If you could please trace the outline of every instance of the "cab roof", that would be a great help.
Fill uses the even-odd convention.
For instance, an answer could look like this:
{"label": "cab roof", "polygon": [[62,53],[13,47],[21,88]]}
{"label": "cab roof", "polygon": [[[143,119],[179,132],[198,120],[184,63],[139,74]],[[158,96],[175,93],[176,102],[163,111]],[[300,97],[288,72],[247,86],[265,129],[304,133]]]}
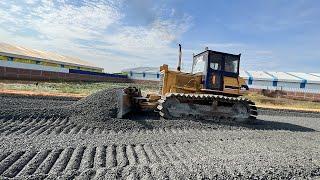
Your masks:
{"label": "cab roof", "polygon": [[210,50],[206,50],[202,52],[198,54],[197,54],[193,56],[197,56],[208,52],[211,53],[221,54],[225,55],[236,56],[241,56],[241,53],[237,55],[237,54],[226,53],[224,52]]}

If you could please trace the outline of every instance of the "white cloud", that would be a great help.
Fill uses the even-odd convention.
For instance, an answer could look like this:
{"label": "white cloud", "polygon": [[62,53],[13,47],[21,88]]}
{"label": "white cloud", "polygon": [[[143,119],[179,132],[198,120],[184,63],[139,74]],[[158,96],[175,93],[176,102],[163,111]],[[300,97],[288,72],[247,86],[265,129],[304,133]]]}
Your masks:
{"label": "white cloud", "polygon": [[228,48],[234,48],[246,46],[244,44],[240,43],[228,42],[230,43],[206,43],[204,44],[205,46],[210,48],[213,49]]}
{"label": "white cloud", "polygon": [[[176,43],[177,39],[189,28],[191,20],[189,16],[185,15],[179,18],[170,17],[160,15],[150,24],[143,26],[132,26],[124,25],[123,20],[122,1],[109,1],[95,0],[97,1],[84,0],[76,4],[71,4],[66,1],[62,0],[53,1],[49,0],[28,0],[25,4],[17,2],[6,2],[4,7],[0,7],[0,31],[5,32],[0,34],[1,39],[6,41],[37,48],[41,50],[48,50],[79,57],[85,60],[89,60],[96,64],[104,67],[108,71],[118,71],[129,66],[140,65],[156,66],[174,59],[176,55],[176,49],[171,47],[172,43]],[[15,12],[9,12],[5,10],[11,6]],[[29,31],[22,34],[19,33],[22,31]]]}
{"label": "white cloud", "polygon": [[25,0],[26,3],[31,5],[37,3],[39,1],[37,0]]}
{"label": "white cloud", "polygon": [[100,34],[112,24],[116,22],[121,18],[121,14],[117,8],[112,6],[111,3],[99,2],[93,3],[89,1],[84,1],[84,5],[80,6],[70,5],[63,1],[55,3],[51,1],[42,0],[42,4],[36,8],[31,12],[32,18],[26,19],[31,26],[40,33],[46,36],[50,39],[67,39],[71,40],[76,39],[93,39]]}
{"label": "white cloud", "polygon": [[22,9],[22,7],[16,5],[12,5],[9,10],[11,11],[9,12],[15,13],[19,13]]}

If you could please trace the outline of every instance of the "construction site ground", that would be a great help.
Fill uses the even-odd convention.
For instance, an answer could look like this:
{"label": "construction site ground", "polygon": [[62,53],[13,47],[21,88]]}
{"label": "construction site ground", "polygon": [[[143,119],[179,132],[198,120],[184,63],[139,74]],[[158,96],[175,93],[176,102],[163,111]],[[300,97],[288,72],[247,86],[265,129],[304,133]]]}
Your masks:
{"label": "construction site ground", "polygon": [[250,125],[196,120],[162,120],[154,113],[143,113],[133,114],[124,119],[114,118],[117,106],[116,88],[98,92],[80,100],[76,98],[37,96],[4,95],[0,96],[0,179],[57,179],[152,179],[229,179],[233,178],[242,179],[277,179],[284,178],[313,179],[320,178],[320,114],[295,111],[271,109],[259,109],[259,114],[256,123]]}

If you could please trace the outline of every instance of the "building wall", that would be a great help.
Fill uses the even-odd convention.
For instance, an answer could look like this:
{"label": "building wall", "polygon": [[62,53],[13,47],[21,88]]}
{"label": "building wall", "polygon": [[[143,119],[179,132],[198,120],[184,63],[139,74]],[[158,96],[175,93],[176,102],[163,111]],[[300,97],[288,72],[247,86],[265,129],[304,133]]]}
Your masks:
{"label": "building wall", "polygon": [[320,81],[319,84],[311,83],[306,83],[304,88],[301,84],[303,82],[291,82],[277,81],[276,86],[274,86],[273,81],[269,81],[253,80],[251,85],[248,79],[246,79],[246,83],[248,84],[249,88],[258,89],[278,90],[281,90],[290,92],[315,93],[319,93],[320,95]]}
{"label": "building wall", "polygon": [[160,72],[137,72],[132,71],[128,72],[128,78],[136,80],[142,80],[149,81],[147,80],[154,81],[159,81],[160,79]]}
{"label": "building wall", "polygon": [[310,73],[285,72],[277,72],[255,71],[240,71],[240,76],[244,77],[247,81],[249,88],[259,89],[280,90],[291,92],[314,93],[320,93],[320,78]]}
{"label": "building wall", "polygon": [[19,57],[15,57],[4,55],[0,53],[0,79],[8,79],[31,80],[54,80],[77,81],[102,81],[125,82],[131,82],[126,76],[122,75],[118,75],[103,73],[102,70],[86,67],[67,64],[63,63],[55,63],[43,61],[42,60],[30,59]]}
{"label": "building wall", "polygon": [[30,63],[30,64],[18,62],[8,61],[0,61],[0,66],[5,67],[15,68],[22,69],[37,70],[44,71],[61,72],[65,73],[69,73],[69,69],[68,68],[64,68],[51,66],[47,66],[35,64]]}
{"label": "building wall", "polygon": [[130,82],[132,81],[125,76],[122,76],[110,74],[106,74],[102,73],[100,75],[96,74],[82,73],[80,72],[85,72],[87,71],[75,70],[75,72],[68,73],[64,72],[55,72],[51,71],[39,70],[26,69],[18,68],[6,67],[0,66],[0,79],[4,79],[25,80],[36,80],[34,81],[42,80],[46,81],[51,80],[75,81],[87,81],[102,82],[100,81],[107,82]]}
{"label": "building wall", "polygon": [[[37,70],[43,70],[40,68],[44,68],[45,67],[53,69],[51,71],[60,72],[58,69],[60,68],[63,69],[76,69],[85,71],[98,72],[102,72],[102,69],[97,69],[81,66],[67,64],[62,62],[60,63],[55,63],[49,62],[42,60],[38,60],[23,58],[16,57],[10,56],[0,55],[0,65],[3,66],[4,66],[9,63],[12,66],[7,66],[10,67],[16,65],[15,67],[19,67],[28,69],[33,68]],[[54,69],[51,68],[56,68]]]}
{"label": "building wall", "polygon": [[[250,86],[253,88],[263,88],[272,87],[273,83],[272,85],[272,81],[257,80],[254,80]],[[248,82],[247,83],[248,85]]]}

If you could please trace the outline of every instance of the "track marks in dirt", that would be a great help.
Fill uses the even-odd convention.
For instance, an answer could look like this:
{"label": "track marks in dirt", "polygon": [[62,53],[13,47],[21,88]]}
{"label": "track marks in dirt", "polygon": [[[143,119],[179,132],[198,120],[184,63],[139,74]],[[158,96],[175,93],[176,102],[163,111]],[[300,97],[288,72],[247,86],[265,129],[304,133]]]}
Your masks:
{"label": "track marks in dirt", "polygon": [[59,118],[43,119],[39,118],[31,119],[33,118],[29,118],[21,120],[23,119],[16,120],[12,119],[6,120],[4,119],[0,120],[0,135],[3,136],[16,135],[14,136],[21,135],[38,135],[61,134],[72,134],[85,133],[90,134],[95,133],[95,130],[99,128],[92,128],[80,126],[70,123],[68,119],[66,118]]}
{"label": "track marks in dirt", "polygon": [[70,122],[68,118],[52,118],[48,119],[42,118],[25,118],[23,119],[0,119],[0,136],[34,136],[47,135],[52,134],[56,135],[65,134],[74,134],[72,135],[81,134],[88,134],[86,135],[99,134],[111,135],[118,134],[129,133],[133,135],[138,134],[170,134],[174,135],[182,133],[206,133],[206,130],[199,130],[176,128],[158,128],[147,130],[143,129],[138,131],[130,131],[126,132],[120,131],[116,132],[112,130],[108,130],[98,127],[91,127],[79,125],[74,124]]}
{"label": "track marks in dirt", "polygon": [[85,180],[94,179],[139,179],[146,180],[153,179],[191,179],[191,176],[187,177],[189,173],[187,171],[183,171],[178,167],[173,164],[152,164],[150,165],[140,165],[136,166],[118,167],[109,169],[107,168],[102,168],[97,170],[93,169],[86,169],[88,170],[82,172],[76,179],[82,180],[87,179]]}
{"label": "track marks in dirt", "polygon": [[72,124],[70,124],[68,119],[66,118],[52,118],[48,119],[42,118],[35,118],[29,117],[31,118],[10,119],[1,119],[0,122],[0,135],[4,136],[13,135],[29,135],[34,134],[38,135],[43,134],[49,134],[53,132],[58,133],[63,133],[64,130],[68,131],[69,129],[67,128],[73,128]]}
{"label": "track marks in dirt", "polygon": [[[91,177],[119,176],[119,172],[121,176],[132,177],[146,178],[161,175],[157,175],[159,169],[163,165],[171,164],[173,166],[175,165],[182,166],[182,170],[188,170],[188,167],[184,164],[188,164],[187,159],[184,159],[186,155],[181,150],[177,144],[165,144],[161,145],[141,144],[119,145],[112,144],[107,146],[87,147],[82,146],[76,147],[68,147],[64,149],[52,149],[40,151],[34,151],[28,152],[24,151],[10,152],[6,152],[0,153],[0,177],[5,177],[9,178],[18,177],[24,177],[32,175],[57,175],[68,174],[68,172],[83,172],[79,177],[93,176]],[[93,172],[86,171],[91,169]]]}

